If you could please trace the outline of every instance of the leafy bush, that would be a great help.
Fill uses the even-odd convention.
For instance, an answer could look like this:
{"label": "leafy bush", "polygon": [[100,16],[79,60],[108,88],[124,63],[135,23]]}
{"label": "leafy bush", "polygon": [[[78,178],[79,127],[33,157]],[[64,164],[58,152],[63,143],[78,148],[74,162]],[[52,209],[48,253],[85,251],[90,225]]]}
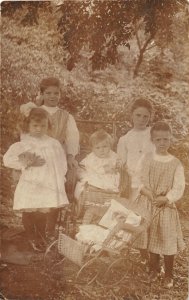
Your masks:
{"label": "leafy bush", "polygon": [[[188,141],[187,137],[189,122],[188,117],[189,113],[188,109],[189,89],[187,81],[189,65],[188,53],[189,49],[187,36],[179,37],[183,26],[174,26],[175,37],[169,47],[161,49],[160,38],[158,47],[154,47],[145,54],[138,78],[133,78],[133,67],[136,63],[138,52],[137,44],[134,36],[129,39],[130,51],[128,46],[117,47],[118,62],[113,65],[109,62],[104,70],[98,71],[92,71],[90,58],[92,50],[86,45],[81,50],[75,68],[70,73],[67,69],[68,52],[62,49],[60,34],[57,30],[57,13],[53,10],[38,8],[38,23],[21,25],[23,19],[28,11],[27,7],[23,5],[23,9],[16,9],[13,14],[3,14],[2,21],[2,127],[2,154],[6,151],[10,144],[19,139],[19,124],[20,120],[19,109],[20,104],[34,100],[38,92],[39,83],[42,78],[48,76],[56,76],[62,81],[62,98],[59,106],[64,107],[74,115],[76,119],[91,120],[95,122],[87,123],[78,122],[81,134],[81,144],[86,148],[89,134],[100,126],[105,126],[106,131],[116,134],[117,139],[131,128],[130,109],[131,102],[140,97],[153,101],[155,112],[153,122],[162,119],[167,120],[173,128],[176,143],[172,150],[183,162],[186,167],[188,166]],[[116,127],[116,132],[112,127],[112,121]],[[106,124],[97,121],[108,122]],[[178,46],[182,43],[182,47]]]}

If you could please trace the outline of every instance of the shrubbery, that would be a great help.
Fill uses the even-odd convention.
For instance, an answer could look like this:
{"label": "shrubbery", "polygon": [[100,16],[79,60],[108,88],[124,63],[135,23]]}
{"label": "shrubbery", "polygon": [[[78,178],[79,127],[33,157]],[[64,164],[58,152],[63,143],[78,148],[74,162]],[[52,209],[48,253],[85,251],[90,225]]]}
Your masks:
{"label": "shrubbery", "polygon": [[[48,10],[39,9],[38,23],[23,27],[22,21],[26,13],[26,8],[16,10],[12,16],[4,14],[2,18],[2,144],[2,154],[6,151],[9,145],[19,138],[19,129],[18,125],[20,121],[19,106],[25,102],[34,100],[38,92],[38,86],[41,79],[47,76],[56,76],[62,81],[62,97],[60,105],[70,111],[78,119],[95,121],[88,126],[78,121],[83,144],[87,144],[88,135],[96,128],[105,124],[94,123],[98,121],[107,121],[106,129],[112,133],[112,120],[116,125],[116,134],[117,138],[126,133],[131,126],[129,109],[132,101],[140,97],[149,99],[153,102],[155,110],[154,121],[164,119],[172,125],[176,144],[172,151],[182,160],[186,167],[188,166],[188,157],[189,141],[187,136],[189,125],[188,117],[189,113],[188,108],[189,90],[187,80],[189,65],[188,53],[189,49],[187,36],[181,39],[180,34],[182,30],[181,25],[174,27],[175,39],[166,49],[164,44],[162,50],[160,40],[159,45],[149,50],[144,56],[138,77],[133,78],[133,68],[136,62],[138,51],[135,35],[129,42],[130,48],[122,46],[118,48],[117,64],[113,65],[108,64],[104,70],[98,71],[93,71],[90,59],[90,50],[86,44],[79,54],[79,59],[72,70],[68,71],[66,65],[68,54],[61,46],[60,34],[57,30],[57,15]],[[179,46],[182,41],[182,47]]]}

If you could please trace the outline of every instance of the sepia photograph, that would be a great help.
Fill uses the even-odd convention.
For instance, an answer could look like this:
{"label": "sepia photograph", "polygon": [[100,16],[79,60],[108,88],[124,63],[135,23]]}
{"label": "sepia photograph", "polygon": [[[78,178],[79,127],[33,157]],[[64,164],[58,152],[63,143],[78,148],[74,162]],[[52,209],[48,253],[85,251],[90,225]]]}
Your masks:
{"label": "sepia photograph", "polygon": [[0,229],[0,300],[189,300],[188,284],[189,230],[189,0],[82,0],[16,1],[1,1],[1,150]]}

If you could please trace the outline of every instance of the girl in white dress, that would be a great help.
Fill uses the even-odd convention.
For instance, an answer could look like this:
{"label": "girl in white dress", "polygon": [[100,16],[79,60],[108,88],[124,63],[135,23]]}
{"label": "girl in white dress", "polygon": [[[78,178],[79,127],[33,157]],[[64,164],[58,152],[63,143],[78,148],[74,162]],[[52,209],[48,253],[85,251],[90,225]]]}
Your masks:
{"label": "girl in white dress", "polygon": [[[25,116],[32,107],[36,107],[36,105],[40,105],[47,113],[52,126],[48,132],[48,135],[58,140],[61,144],[65,151],[67,159],[68,166],[68,170],[66,176],[67,179],[66,184],[66,188],[68,196],[72,202],[72,194],[75,183],[77,162],[75,158],[79,151],[79,132],[75,121],[73,116],[64,109],[58,107],[61,97],[61,84],[58,78],[50,77],[42,79],[40,83],[40,96],[36,99],[36,103],[31,102],[21,105],[20,110]],[[48,236],[49,240],[53,240],[55,232],[55,227],[58,217],[59,209],[53,209],[48,214],[47,228]]]}
{"label": "girl in white dress", "polygon": [[50,125],[47,112],[40,108],[32,108],[27,118],[25,118],[23,126],[24,138],[19,142],[12,144],[3,157],[4,166],[22,171],[22,173],[16,188],[14,196],[14,203],[13,208],[14,210],[23,212],[23,218],[22,218],[26,233],[31,245],[37,250],[39,247],[36,241],[37,237],[36,233],[45,239],[46,215],[51,209],[61,207],[69,203],[65,190],[65,177],[67,170],[67,165],[66,156],[60,143],[56,140],[46,135]]}
{"label": "girl in white dress", "polygon": [[154,151],[155,149],[150,137],[150,127],[147,127],[151,117],[153,109],[151,102],[147,100],[141,99],[137,99],[133,104],[131,108],[131,112],[133,127],[127,134],[123,136],[119,139],[117,148],[117,152],[123,163],[126,167],[130,177],[131,181],[131,187],[129,197],[130,201],[134,201],[138,196],[141,183],[141,170],[142,162],[146,154]]}
{"label": "girl in white dress", "polygon": [[[129,191],[129,200],[133,206],[133,210],[137,211],[137,213],[145,218],[148,216],[146,216],[147,210],[144,203],[145,209],[141,209],[140,197],[139,197],[141,186],[142,163],[146,155],[155,151],[155,148],[151,140],[150,131],[150,127],[147,126],[150,120],[153,110],[152,104],[148,100],[142,99],[137,99],[133,104],[131,108],[131,112],[133,127],[128,133],[120,138],[118,144],[117,148],[117,152],[122,161],[126,168],[129,174],[131,185]],[[148,258],[147,249],[147,231],[145,231],[141,238],[136,240],[135,246],[140,250],[142,260],[140,261],[145,264],[146,264]]]}
{"label": "girl in white dress", "polygon": [[92,134],[90,138],[90,144],[92,149],[91,153],[86,156],[80,163],[80,169],[78,169],[78,176],[80,180],[77,183],[75,191],[75,197],[77,200],[79,206],[83,205],[91,207],[97,207],[101,208],[109,204],[112,197],[116,197],[119,193],[120,176],[119,169],[120,165],[120,161],[117,154],[111,150],[112,142],[112,138],[108,133],[103,130],[99,130]]}

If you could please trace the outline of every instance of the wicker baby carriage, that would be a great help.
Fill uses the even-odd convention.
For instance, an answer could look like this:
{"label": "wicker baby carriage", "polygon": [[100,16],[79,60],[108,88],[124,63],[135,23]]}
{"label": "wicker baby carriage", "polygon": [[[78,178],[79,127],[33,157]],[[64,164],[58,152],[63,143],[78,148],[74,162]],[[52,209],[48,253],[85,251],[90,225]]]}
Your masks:
{"label": "wicker baby carriage", "polygon": [[[50,245],[45,254],[45,261],[49,263],[49,254],[56,249],[57,252],[56,261],[53,261],[52,266],[54,268],[61,264],[62,268],[66,270],[65,266],[68,262],[75,265],[75,266],[71,275],[71,279],[86,284],[90,284],[94,282],[98,283],[100,285],[116,285],[127,278],[130,278],[134,273],[144,271],[143,266],[139,264],[140,259],[137,251],[131,247],[133,242],[137,237],[146,227],[146,222],[143,218],[139,226],[135,227],[120,220],[114,228],[110,230],[106,238],[103,242],[100,248],[95,251],[92,244],[84,244],[79,241],[74,239],[65,233],[65,229],[60,227],[58,239],[51,245]],[[131,239],[121,242],[121,238],[116,235],[121,230],[129,230],[131,235]],[[126,200],[119,198],[123,201]]]}
{"label": "wicker baby carriage", "polygon": [[[77,216],[78,217],[82,215],[91,207],[95,207],[97,216],[98,218],[98,210],[100,215],[101,215],[101,210],[105,211],[108,206],[109,206],[111,199],[114,199],[122,197],[127,198],[129,197],[130,189],[130,178],[126,168],[124,164],[119,170],[120,175],[119,192],[114,192],[109,190],[105,190],[91,185],[87,183],[86,182],[83,191],[80,196],[80,200],[75,203],[75,208]],[[84,223],[91,222],[90,216],[90,212],[89,215],[85,217]]]}

